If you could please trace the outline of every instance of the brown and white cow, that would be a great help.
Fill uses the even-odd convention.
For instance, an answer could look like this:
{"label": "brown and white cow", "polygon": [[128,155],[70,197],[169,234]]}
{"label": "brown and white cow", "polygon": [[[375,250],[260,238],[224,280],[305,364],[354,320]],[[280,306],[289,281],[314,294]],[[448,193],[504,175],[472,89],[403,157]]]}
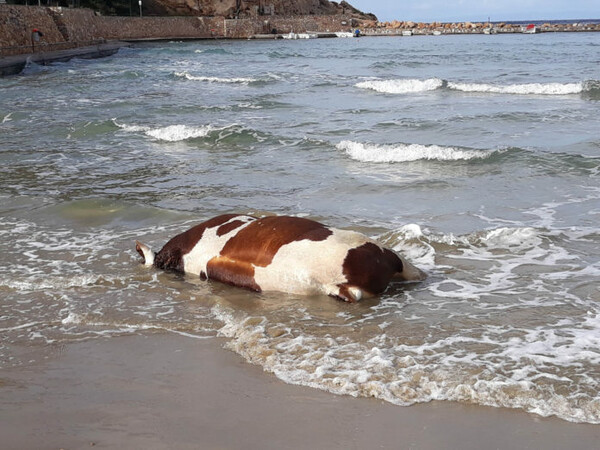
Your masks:
{"label": "brown and white cow", "polygon": [[136,250],[144,260],[144,264],[161,269],[199,275],[203,279],[211,279],[257,291],[279,291],[301,294],[325,294],[350,302],[382,293],[393,278],[406,281],[417,281],[425,278],[425,274],[397,254],[358,232],[336,229],[308,219],[288,216],[270,216],[261,218],[245,215],[228,214],[216,217],[200,224],[172,238],[159,252],[155,253],[146,245],[136,241]]}

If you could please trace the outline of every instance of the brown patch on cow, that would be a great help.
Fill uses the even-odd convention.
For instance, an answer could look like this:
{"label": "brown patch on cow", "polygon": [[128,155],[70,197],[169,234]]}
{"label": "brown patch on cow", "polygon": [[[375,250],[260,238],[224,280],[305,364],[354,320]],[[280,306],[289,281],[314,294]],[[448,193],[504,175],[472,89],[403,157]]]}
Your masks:
{"label": "brown patch on cow", "polygon": [[216,217],[202,223],[174,237],[169,241],[165,245],[156,255],[154,263],[155,267],[165,270],[171,270],[179,272],[184,272],[183,256],[191,251],[202,237],[205,230],[209,228],[213,228],[221,225],[238,216],[238,214],[224,214]]}
{"label": "brown patch on cow", "polygon": [[207,264],[207,275],[209,279],[213,279],[231,285],[241,287],[255,291],[260,292],[261,288],[256,283],[254,277],[254,268],[251,263],[235,261],[225,257],[213,257]]}
{"label": "brown patch on cow", "polygon": [[346,277],[347,281],[346,285],[340,285],[340,292],[347,286],[358,286],[368,294],[377,295],[383,292],[387,287],[394,274],[402,271],[402,263],[399,257],[393,252],[387,249],[383,249],[373,243],[366,243],[349,251],[343,263],[343,273]]}
{"label": "brown patch on cow", "polygon": [[265,267],[271,263],[275,255],[281,247],[290,243],[303,240],[322,241],[332,234],[331,230],[321,223],[311,220],[302,218],[285,216],[272,216],[258,219],[248,225],[229,240],[221,251],[221,255],[236,261],[248,262],[256,266]]}
{"label": "brown patch on cow", "polygon": [[231,222],[230,222],[220,226],[217,231],[217,234],[219,237],[224,235],[237,228],[247,222],[245,222],[241,220],[236,220]]}

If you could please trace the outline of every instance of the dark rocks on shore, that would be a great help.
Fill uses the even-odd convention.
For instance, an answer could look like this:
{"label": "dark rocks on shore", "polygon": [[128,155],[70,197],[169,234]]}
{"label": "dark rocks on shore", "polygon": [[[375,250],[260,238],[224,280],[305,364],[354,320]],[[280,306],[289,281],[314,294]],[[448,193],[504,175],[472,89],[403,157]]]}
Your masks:
{"label": "dark rocks on shore", "polygon": [[163,16],[170,15],[219,16],[230,19],[237,18],[251,18],[261,16],[296,16],[319,15],[349,15],[358,19],[372,20],[377,21],[377,17],[369,13],[364,13],[345,1],[339,3],[326,0],[144,0],[144,9],[146,14]]}

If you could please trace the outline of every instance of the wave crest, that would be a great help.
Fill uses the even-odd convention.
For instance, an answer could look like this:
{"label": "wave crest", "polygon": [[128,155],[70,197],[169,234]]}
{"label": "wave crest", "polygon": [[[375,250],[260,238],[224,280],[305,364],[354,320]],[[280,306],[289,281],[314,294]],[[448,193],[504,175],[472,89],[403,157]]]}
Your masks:
{"label": "wave crest", "polygon": [[405,144],[385,145],[367,144],[350,141],[342,141],[336,146],[339,150],[343,150],[353,159],[364,162],[408,162],[422,160],[453,161],[465,160],[484,159],[489,157],[496,152],[477,150],[463,149],[451,147],[443,147],[435,145]]}
{"label": "wave crest", "polygon": [[488,93],[507,94],[532,95],[564,95],[579,94],[584,91],[584,82],[568,83],[530,83],[520,84],[498,85],[483,83],[470,83],[448,82],[448,88],[464,92]]}
{"label": "wave crest", "polygon": [[570,95],[586,93],[594,93],[599,90],[600,82],[593,80],[563,83],[559,82],[539,83],[517,83],[504,85],[487,83],[449,81],[438,78],[430,78],[426,79],[400,79],[378,80],[369,80],[357,83],[354,87],[373,90],[381,93],[394,94],[407,94],[434,91],[440,89],[445,89],[470,93],[486,93],[516,95]]}
{"label": "wave crest", "polygon": [[397,94],[414,93],[432,91],[441,88],[444,84],[443,80],[436,78],[424,79],[426,80],[412,79],[380,80],[372,80],[361,82],[355,85],[358,88],[375,90],[376,92]]}
{"label": "wave crest", "polygon": [[120,124],[113,119],[115,125],[127,132],[136,133],[140,132],[155,139],[168,142],[176,142],[184,140],[199,138],[208,136],[211,131],[216,130],[210,125],[196,127],[184,125],[172,125],[164,127],[154,128],[143,126]]}
{"label": "wave crest", "polygon": [[229,78],[225,78],[209,76],[199,76],[191,75],[189,72],[186,71],[182,72],[175,72],[174,75],[179,78],[183,78],[190,81],[200,81],[213,83],[236,84],[247,84],[260,81],[258,79],[252,78],[237,77]]}

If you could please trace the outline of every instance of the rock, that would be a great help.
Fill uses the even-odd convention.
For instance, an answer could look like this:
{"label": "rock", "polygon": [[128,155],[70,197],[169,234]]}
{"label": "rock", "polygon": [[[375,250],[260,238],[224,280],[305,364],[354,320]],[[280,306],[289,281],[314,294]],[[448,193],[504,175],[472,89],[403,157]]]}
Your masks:
{"label": "rock", "polygon": [[144,9],[148,15],[183,15],[222,16],[228,18],[239,18],[256,17],[262,15],[294,16],[301,15],[334,15],[343,14],[364,20],[378,20],[374,14],[364,13],[345,1],[338,3],[325,0],[270,0],[266,1],[256,0],[144,0]]}

